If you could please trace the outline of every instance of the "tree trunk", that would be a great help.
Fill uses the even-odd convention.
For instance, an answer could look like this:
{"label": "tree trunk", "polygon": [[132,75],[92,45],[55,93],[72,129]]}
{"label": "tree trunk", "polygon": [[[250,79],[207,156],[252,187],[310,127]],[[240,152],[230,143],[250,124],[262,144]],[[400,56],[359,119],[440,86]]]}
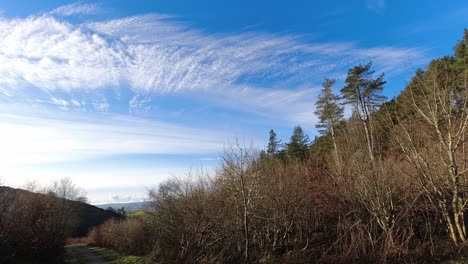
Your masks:
{"label": "tree trunk", "polygon": [[372,163],[374,162],[374,157],[372,143],[372,138],[371,131],[369,129],[368,122],[364,121],[362,122],[363,124],[366,136],[367,145],[370,159],[371,159]]}
{"label": "tree trunk", "polygon": [[245,261],[247,264],[249,257],[249,226],[247,213],[247,206],[245,202],[244,211],[244,226],[245,244],[244,243],[245,248],[244,255]]}
{"label": "tree trunk", "polygon": [[341,175],[342,173],[342,169],[341,160],[339,156],[338,149],[336,141],[336,137],[334,129],[334,125],[332,121],[330,128],[330,130],[332,137],[333,145],[334,149],[334,153],[337,165],[339,170],[339,174]]}
{"label": "tree trunk", "polygon": [[455,244],[456,245],[458,245],[458,238],[456,234],[454,226],[451,218],[447,212],[445,212],[443,213],[446,219],[448,228],[449,234],[451,238]]}

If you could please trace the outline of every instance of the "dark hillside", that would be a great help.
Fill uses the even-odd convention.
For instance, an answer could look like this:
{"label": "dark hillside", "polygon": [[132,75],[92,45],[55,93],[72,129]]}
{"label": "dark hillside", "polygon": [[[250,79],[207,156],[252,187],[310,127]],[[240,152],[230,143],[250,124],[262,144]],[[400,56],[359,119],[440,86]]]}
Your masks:
{"label": "dark hillside", "polygon": [[[111,211],[105,210],[89,204],[77,201],[67,201],[72,209],[73,208],[72,224],[72,228],[69,232],[69,236],[74,237],[85,236],[92,227],[97,226],[101,224],[107,220],[113,218],[121,218],[121,215]],[[5,193],[15,196],[24,196],[32,198],[35,196],[40,197],[44,197],[49,195],[31,192],[26,190],[13,188],[5,186],[0,186],[0,196]],[[55,198],[54,199],[60,200],[63,198]]]}
{"label": "dark hillside", "polygon": [[[20,189],[16,189],[0,185],[0,263],[17,263],[22,261],[26,263],[55,263],[62,254],[66,238],[70,237],[83,236],[93,227],[101,224],[109,219],[123,217],[119,215],[82,202],[65,199],[59,197],[73,197],[65,192],[50,191],[46,194],[36,193]],[[62,191],[67,189],[62,187]]]}

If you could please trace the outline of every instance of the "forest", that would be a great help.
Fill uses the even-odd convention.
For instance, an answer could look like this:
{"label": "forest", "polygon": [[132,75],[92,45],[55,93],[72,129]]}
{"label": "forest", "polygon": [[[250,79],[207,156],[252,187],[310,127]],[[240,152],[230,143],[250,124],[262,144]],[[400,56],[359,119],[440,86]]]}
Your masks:
{"label": "forest", "polygon": [[[464,30],[463,38],[455,44],[453,55],[432,60],[424,69],[418,69],[398,97],[388,100],[381,94],[386,84],[384,73],[374,72],[372,62],[355,66],[348,70],[344,87],[335,87],[335,80],[325,79],[316,106],[320,136],[311,141],[300,126],[295,127],[290,140],[284,143],[278,140],[274,129],[269,132],[269,143],[265,150],[258,150],[250,145],[237,141],[225,147],[221,164],[214,176],[201,170],[182,177],[175,177],[149,192],[149,206],[145,219],[120,221],[111,220],[91,231],[89,238],[92,243],[131,254],[144,255],[163,263],[461,263],[468,256],[467,243],[467,199],[468,153],[467,145],[468,107],[468,31]],[[345,109],[350,109],[352,113],[345,118]]]}
{"label": "forest", "polygon": [[[239,140],[227,145],[221,155],[221,163],[214,174],[198,169],[185,176],[171,178],[148,193],[148,205],[143,217],[134,218],[106,214],[92,224],[86,239],[87,243],[131,255],[144,256],[160,263],[464,263],[468,257],[467,237],[468,169],[468,29],[456,44],[452,55],[432,60],[425,68],[417,70],[397,97],[388,100],[381,94],[386,85],[384,73],[374,71],[372,62],[349,68],[344,87],[336,87],[335,80],[325,78],[315,107],[320,135],[311,141],[300,126],[295,127],[289,141],[281,143],[273,129],[269,131],[268,145],[263,151]],[[80,236],[87,232],[73,233],[74,212],[70,202],[82,203],[75,187],[65,180],[42,191],[41,197],[7,191],[0,192],[0,251],[5,262],[19,254],[50,259],[48,254],[60,254],[67,237]]]}

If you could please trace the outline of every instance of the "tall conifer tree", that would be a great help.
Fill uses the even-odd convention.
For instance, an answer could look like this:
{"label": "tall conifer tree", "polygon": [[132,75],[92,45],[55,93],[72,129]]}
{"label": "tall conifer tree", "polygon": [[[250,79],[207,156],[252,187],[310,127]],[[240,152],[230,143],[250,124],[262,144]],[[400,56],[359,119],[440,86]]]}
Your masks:
{"label": "tall conifer tree", "polygon": [[279,149],[281,142],[280,140],[277,140],[277,135],[272,128],[269,133],[269,142],[267,148],[267,154],[269,155],[273,155],[277,153]]}
{"label": "tall conifer tree", "polygon": [[384,74],[380,74],[377,78],[373,78],[374,71],[371,70],[372,62],[370,62],[365,65],[360,64],[348,70],[348,74],[346,80],[346,86],[341,89],[344,101],[344,103],[353,105],[356,113],[362,122],[365,131],[369,154],[371,160],[374,161],[374,143],[373,132],[371,124],[371,114],[379,108],[380,104],[386,99],[381,94],[383,86],[386,82],[383,80]]}
{"label": "tall conifer tree", "polygon": [[325,136],[329,133],[332,138],[335,158],[338,165],[341,169],[341,163],[339,157],[336,141],[335,127],[338,122],[343,118],[343,107],[339,103],[340,98],[332,92],[332,87],[335,83],[335,79],[326,79],[322,85],[322,90],[320,95],[316,103],[316,109],[315,114],[319,117],[320,121],[316,126],[321,134]]}

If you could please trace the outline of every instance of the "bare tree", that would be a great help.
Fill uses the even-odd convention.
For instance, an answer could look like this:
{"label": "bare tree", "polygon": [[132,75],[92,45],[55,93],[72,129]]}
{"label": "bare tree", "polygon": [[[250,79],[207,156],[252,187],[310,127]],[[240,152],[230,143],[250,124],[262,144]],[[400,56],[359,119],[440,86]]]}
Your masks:
{"label": "bare tree", "polygon": [[466,241],[465,216],[467,186],[466,178],[468,169],[467,164],[467,153],[464,146],[467,139],[466,134],[468,123],[468,89],[466,80],[455,82],[456,78],[450,58],[443,58],[432,63],[425,73],[417,75],[410,86],[408,95],[411,108],[419,118],[418,123],[401,120],[395,125],[397,142],[407,160],[414,169],[411,173],[418,181],[430,200],[438,207],[446,222],[450,237],[455,244]]}
{"label": "bare tree", "polygon": [[220,172],[223,185],[231,194],[230,198],[234,200],[237,210],[240,214],[244,236],[244,260],[248,262],[250,257],[251,223],[251,218],[253,213],[255,200],[258,197],[259,181],[262,176],[260,172],[260,168],[257,163],[258,154],[251,144],[249,147],[242,146],[237,140],[234,144],[226,146],[222,157],[223,161]]}
{"label": "bare tree", "polygon": [[53,182],[51,186],[45,188],[44,192],[49,195],[55,206],[55,211],[54,216],[52,220],[51,227],[53,231],[54,236],[57,241],[60,241],[67,237],[68,233],[74,224],[74,214],[76,210],[76,204],[71,202],[76,200],[81,197],[83,192],[72,182],[70,178],[64,178]]}

